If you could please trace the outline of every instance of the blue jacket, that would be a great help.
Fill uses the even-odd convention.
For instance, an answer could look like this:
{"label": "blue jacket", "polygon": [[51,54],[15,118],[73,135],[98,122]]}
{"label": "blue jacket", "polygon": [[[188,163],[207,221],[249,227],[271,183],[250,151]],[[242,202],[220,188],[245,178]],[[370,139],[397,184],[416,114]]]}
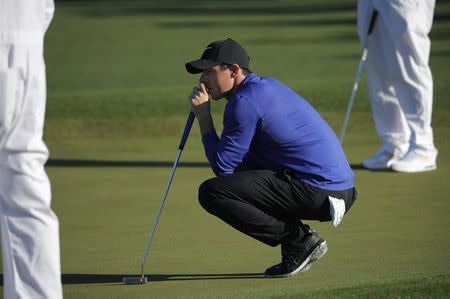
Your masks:
{"label": "blue jacket", "polygon": [[240,84],[235,94],[228,98],[228,102],[225,108],[223,120],[223,129],[220,140],[215,131],[210,131],[202,136],[205,152],[209,162],[215,174],[221,176],[232,174],[241,163],[248,169],[292,170],[297,178],[306,183],[325,190],[344,190],[354,187],[354,176],[341,146],[334,132],[314,108],[305,100],[293,91],[281,83],[271,78],[258,77],[254,74],[249,74]]}

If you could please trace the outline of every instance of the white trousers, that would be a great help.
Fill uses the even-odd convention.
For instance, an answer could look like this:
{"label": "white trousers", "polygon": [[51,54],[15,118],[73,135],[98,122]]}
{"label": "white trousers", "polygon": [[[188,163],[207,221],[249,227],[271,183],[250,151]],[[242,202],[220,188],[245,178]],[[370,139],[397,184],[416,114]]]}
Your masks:
{"label": "white trousers", "polygon": [[62,298],[59,241],[59,228],[58,219],[50,207],[51,195],[50,184],[44,169],[44,165],[48,157],[48,151],[42,139],[46,99],[46,90],[45,67],[43,56],[43,38],[52,15],[53,2],[45,0],[0,0],[0,76],[0,215],[4,284],[4,298]]}
{"label": "white trousers", "polygon": [[[430,40],[428,36],[432,25],[435,0],[358,0],[358,33],[363,46],[367,46],[368,52],[367,60],[365,65],[372,112],[377,132],[387,150],[404,152],[410,150],[420,151],[432,154],[437,154],[433,139],[433,133],[431,125],[433,94],[433,87],[431,71],[428,64],[430,52]],[[379,13],[372,33],[367,39],[367,32],[371,15],[375,8]]]}

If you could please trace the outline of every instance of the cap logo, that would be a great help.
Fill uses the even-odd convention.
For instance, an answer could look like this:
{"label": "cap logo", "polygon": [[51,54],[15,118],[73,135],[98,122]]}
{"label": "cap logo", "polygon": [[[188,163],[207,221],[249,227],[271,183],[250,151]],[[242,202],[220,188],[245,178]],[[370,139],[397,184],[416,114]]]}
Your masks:
{"label": "cap logo", "polygon": [[204,50],[203,55],[207,55],[205,54],[209,51],[207,50],[210,50],[214,48],[210,46],[208,47]]}

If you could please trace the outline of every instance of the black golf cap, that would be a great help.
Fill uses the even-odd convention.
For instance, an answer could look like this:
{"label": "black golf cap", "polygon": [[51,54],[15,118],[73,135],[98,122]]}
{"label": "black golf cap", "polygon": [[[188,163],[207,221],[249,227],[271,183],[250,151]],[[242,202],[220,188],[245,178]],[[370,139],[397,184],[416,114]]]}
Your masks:
{"label": "black golf cap", "polygon": [[185,64],[186,69],[189,73],[194,74],[200,73],[204,70],[220,64],[238,64],[241,68],[245,69],[249,69],[250,58],[244,48],[237,42],[229,38],[228,39],[216,41],[209,44],[204,51],[200,59],[189,62]]}

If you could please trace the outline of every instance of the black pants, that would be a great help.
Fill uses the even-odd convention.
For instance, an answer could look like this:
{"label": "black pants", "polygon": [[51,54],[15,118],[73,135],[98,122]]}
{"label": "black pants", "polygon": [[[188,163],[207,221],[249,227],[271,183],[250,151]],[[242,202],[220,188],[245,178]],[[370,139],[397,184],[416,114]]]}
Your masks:
{"label": "black pants", "polygon": [[289,171],[279,172],[268,170],[249,170],[236,173],[228,176],[212,178],[202,183],[199,189],[199,202],[205,210],[221,219],[236,229],[270,246],[276,246],[284,242],[300,238],[304,235],[302,220],[331,221],[328,195],[345,200],[346,212],[350,208],[356,198],[356,192],[354,188],[341,191],[330,191],[317,188],[304,183],[294,177]]}

